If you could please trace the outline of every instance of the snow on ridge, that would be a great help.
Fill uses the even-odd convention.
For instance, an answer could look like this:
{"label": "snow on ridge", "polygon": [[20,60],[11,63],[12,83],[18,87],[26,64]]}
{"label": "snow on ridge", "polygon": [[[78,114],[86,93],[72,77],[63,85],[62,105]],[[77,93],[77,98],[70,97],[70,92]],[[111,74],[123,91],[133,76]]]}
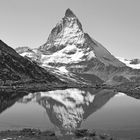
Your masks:
{"label": "snow on ridge", "polygon": [[63,73],[68,73],[70,71],[66,70],[65,66],[63,66],[58,68],[60,72],[61,71]]}
{"label": "snow on ridge", "polygon": [[117,57],[117,59],[118,59],[122,62],[126,64],[126,66],[130,67],[134,69],[140,69],[140,64],[130,64],[131,62],[131,60],[127,60],[127,59],[121,57]]}
{"label": "snow on ridge", "polygon": [[[72,63],[77,63],[81,61],[85,61],[83,60],[87,59],[82,57],[87,56],[88,61],[89,60],[94,57],[95,57],[95,56],[94,52],[85,52],[84,49],[80,48],[77,48],[76,45],[67,45],[66,47],[61,50],[54,53],[50,55],[42,55],[41,62],[45,63],[43,64],[47,63],[46,64],[51,62],[52,63],[61,63],[65,64]],[[69,53],[74,52],[71,54]]]}

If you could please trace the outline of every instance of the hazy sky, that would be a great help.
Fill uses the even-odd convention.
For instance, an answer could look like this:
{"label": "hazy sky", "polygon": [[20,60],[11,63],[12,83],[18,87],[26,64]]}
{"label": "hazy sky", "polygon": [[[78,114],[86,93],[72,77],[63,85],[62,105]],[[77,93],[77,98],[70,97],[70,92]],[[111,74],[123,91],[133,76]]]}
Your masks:
{"label": "hazy sky", "polygon": [[46,42],[49,34],[51,30],[56,24],[64,15],[66,9],[69,8],[75,13],[81,22],[83,26],[84,31],[90,34],[91,38],[92,37],[106,47],[113,55],[128,58],[140,58],[140,0],[0,0],[0,39],[7,43],[10,46],[14,48],[21,46],[28,46],[33,48],[41,45]]}

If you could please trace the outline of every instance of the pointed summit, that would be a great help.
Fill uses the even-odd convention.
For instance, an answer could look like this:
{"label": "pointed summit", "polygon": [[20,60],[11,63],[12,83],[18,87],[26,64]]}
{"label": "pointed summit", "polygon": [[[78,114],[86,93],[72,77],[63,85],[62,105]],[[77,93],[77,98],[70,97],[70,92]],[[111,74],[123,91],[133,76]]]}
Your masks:
{"label": "pointed summit", "polygon": [[68,8],[65,13],[65,17],[76,17],[74,13],[73,14],[72,10]]}
{"label": "pointed summit", "polygon": [[82,31],[82,29],[83,31],[82,26],[79,20],[75,14],[74,14],[72,10],[68,8],[65,13],[65,15],[63,19],[63,21],[64,24],[63,24],[65,27],[65,22],[67,27],[69,24],[77,25],[80,30]]}
{"label": "pointed summit", "polygon": [[41,46],[40,45],[40,50],[43,52],[53,53],[64,48],[65,47],[69,45],[70,46],[74,46],[76,45],[83,46],[84,40],[84,33],[82,27],[82,26],[79,20],[75,15],[70,9],[67,9],[65,13],[65,15],[60,22],[56,24],[56,25],[52,30],[50,34],[46,43]]}

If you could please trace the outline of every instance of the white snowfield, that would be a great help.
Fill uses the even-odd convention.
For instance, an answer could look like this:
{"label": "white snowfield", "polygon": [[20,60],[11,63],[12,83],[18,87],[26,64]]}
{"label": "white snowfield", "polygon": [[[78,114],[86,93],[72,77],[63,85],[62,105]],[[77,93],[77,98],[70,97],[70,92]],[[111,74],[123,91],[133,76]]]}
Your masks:
{"label": "white snowfield", "polygon": [[[47,64],[51,62],[52,63],[61,63],[65,64],[72,63],[77,63],[83,61],[84,61],[87,59],[85,58],[90,59],[96,56],[94,54],[92,51],[88,52],[85,52],[85,50],[81,48],[77,48],[76,45],[67,45],[66,47],[61,50],[54,53],[50,55],[42,55],[41,60],[41,61],[44,65],[45,63]],[[87,57],[84,57],[85,56]]]}
{"label": "white snowfield", "polygon": [[21,54],[20,55],[24,57],[25,56],[29,57],[30,58],[31,58],[35,55],[31,52],[24,52]]}
{"label": "white snowfield", "polygon": [[[82,61],[89,60],[96,57],[93,51],[88,52],[88,50],[85,54],[84,51],[84,50],[78,48],[77,49],[75,45],[69,45],[67,46],[63,49],[59,51],[54,53],[51,55],[43,55],[43,54],[40,56],[41,60],[41,66],[44,67],[52,67],[48,64],[51,63],[62,63],[67,65],[68,64],[73,63],[77,63]],[[132,68],[135,69],[140,69],[140,64],[130,64],[131,62],[131,60],[128,60],[124,58],[120,57],[116,57],[116,58],[127,66]],[[58,72],[65,73],[69,73],[69,72],[66,68],[66,66],[57,66],[59,67],[55,67],[60,71]],[[25,52],[20,55],[25,56],[26,56],[33,59],[34,56],[35,58],[35,55],[30,52]],[[73,52],[74,53],[70,55],[69,52]]]}
{"label": "white snowfield", "polygon": [[[40,54],[40,59],[42,68],[43,67],[50,67],[49,64],[50,63],[62,63],[68,65],[66,64],[76,63],[87,60],[91,60],[91,59],[96,57],[93,51],[88,51],[88,49],[85,50],[84,48],[77,48],[76,45],[67,45],[66,47],[61,50],[54,53],[50,55],[46,55]],[[116,57],[116,58],[127,66],[132,68],[135,69],[140,69],[140,63],[138,64],[131,64],[131,61],[133,60],[128,60],[124,58],[120,57]],[[25,52],[19,55],[24,56],[26,56],[34,60],[36,59],[35,56],[35,54],[31,52]],[[66,68],[65,66],[64,66],[57,67],[58,70],[63,73],[67,73],[69,72]],[[98,52],[99,54],[102,52]],[[69,54],[70,53],[72,54]]]}
{"label": "white snowfield", "polygon": [[68,71],[65,66],[60,67],[58,68],[60,72],[61,71],[63,73],[68,73]]}

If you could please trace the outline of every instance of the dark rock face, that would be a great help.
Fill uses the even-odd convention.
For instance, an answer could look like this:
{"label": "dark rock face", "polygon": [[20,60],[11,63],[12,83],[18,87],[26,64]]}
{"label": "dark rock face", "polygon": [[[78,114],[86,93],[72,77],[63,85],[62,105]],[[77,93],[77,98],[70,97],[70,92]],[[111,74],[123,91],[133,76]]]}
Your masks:
{"label": "dark rock face", "polygon": [[74,13],[73,14],[72,10],[68,8],[65,13],[65,17],[76,17]]}

